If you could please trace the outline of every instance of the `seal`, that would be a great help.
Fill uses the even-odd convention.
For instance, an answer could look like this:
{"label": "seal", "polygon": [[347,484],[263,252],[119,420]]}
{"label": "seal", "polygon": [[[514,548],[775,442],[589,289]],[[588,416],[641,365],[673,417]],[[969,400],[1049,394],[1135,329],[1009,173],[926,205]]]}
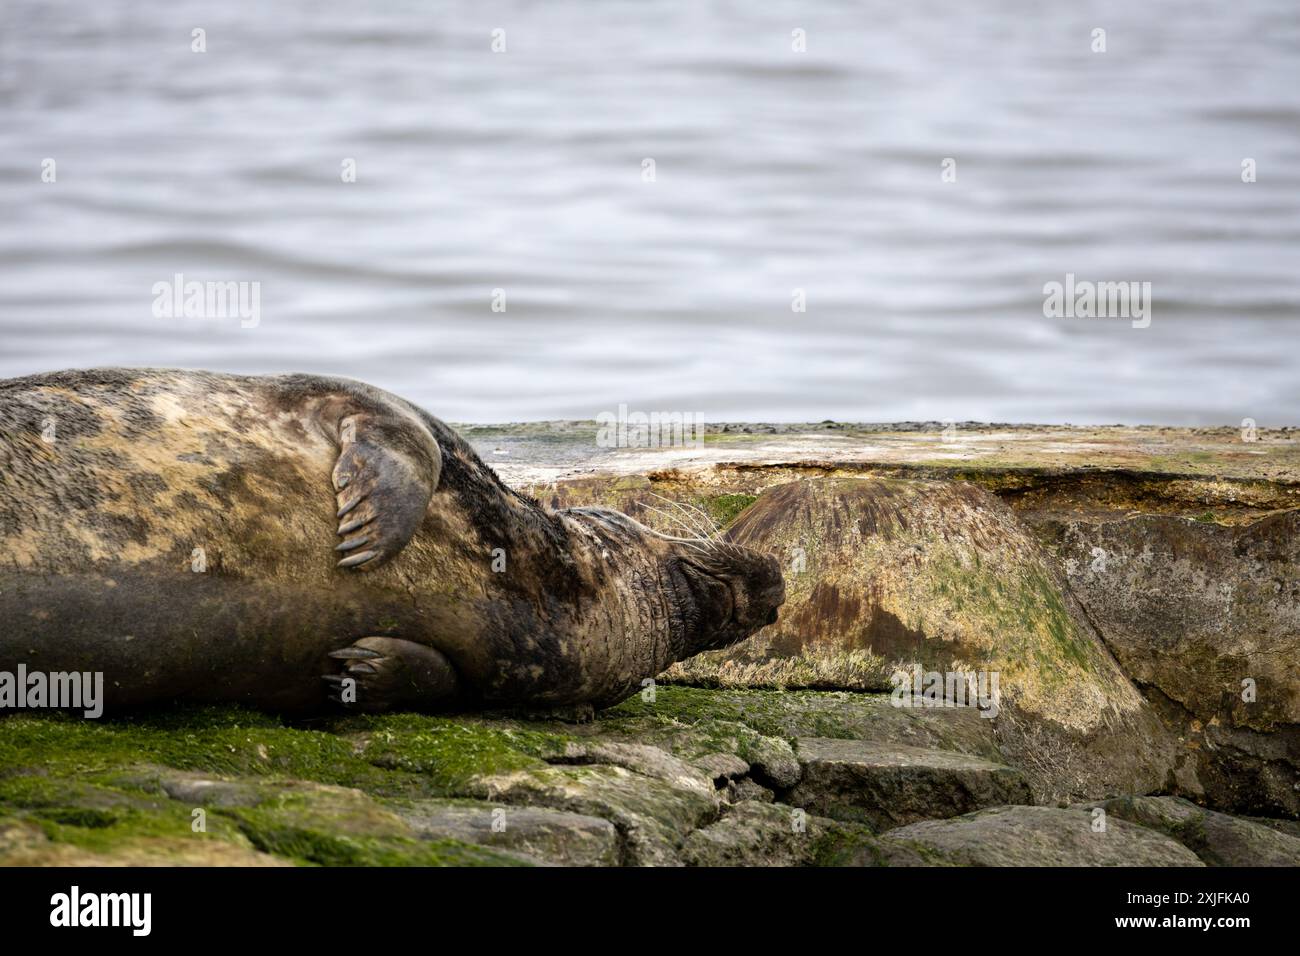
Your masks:
{"label": "seal", "polygon": [[628,697],[676,660],[741,640],[775,619],[785,591],[777,560],[720,539],[676,538],[660,534],[617,512],[595,508],[552,510],[506,486],[450,427],[408,401],[358,381],[302,375],[264,377],[159,369],[102,369],[58,372],[0,382],[0,670],[102,673],[109,712],[172,701],[231,701],[288,713],[320,710],[332,699],[361,710],[606,706]]}

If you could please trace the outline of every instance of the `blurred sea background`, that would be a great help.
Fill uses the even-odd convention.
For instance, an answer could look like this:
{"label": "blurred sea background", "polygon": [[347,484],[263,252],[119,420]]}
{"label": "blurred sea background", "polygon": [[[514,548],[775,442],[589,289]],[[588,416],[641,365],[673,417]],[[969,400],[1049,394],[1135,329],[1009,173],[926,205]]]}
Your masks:
{"label": "blurred sea background", "polygon": [[[1026,0],[921,0],[905,3],[581,2],[385,3],[5,0],[0,6],[0,378],[77,365],[174,365],[252,372],[309,371],[358,377],[402,394],[452,422],[585,418],[618,408],[687,411],[726,421],[925,420],[1277,425],[1300,424],[1300,6],[1292,0],[1033,3]],[[1152,323],[1044,317],[1044,282],[1080,279],[1152,283]],[[260,321],[160,319],[152,313],[154,283],[185,279],[260,282]],[[1242,182],[1243,159],[1255,159],[1258,182]],[[56,160],[56,182],[41,182],[43,159]],[[941,181],[943,159],[956,160],[956,182]],[[194,29],[206,31],[206,53],[191,51]],[[1106,30],[1106,53],[1092,51],[1096,28]],[[505,290],[506,311],[492,311],[493,289]],[[791,311],[796,288],[805,292],[807,312]],[[355,160],[357,182],[343,182],[344,161]],[[493,52],[493,30],[504,31],[505,52]]]}

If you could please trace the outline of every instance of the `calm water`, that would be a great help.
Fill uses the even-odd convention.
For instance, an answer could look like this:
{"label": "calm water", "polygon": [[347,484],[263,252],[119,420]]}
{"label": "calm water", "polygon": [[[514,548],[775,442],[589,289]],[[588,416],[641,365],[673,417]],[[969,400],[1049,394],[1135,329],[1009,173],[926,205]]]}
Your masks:
{"label": "calm water", "polygon": [[[369,379],[463,422],[589,416],[618,407],[694,411],[716,420],[961,420],[1300,424],[1300,6],[1292,0],[1185,2],[652,3],[477,3],[439,14],[426,2],[364,4],[302,0],[249,3],[2,0],[0,51],[0,376],[91,364],[180,365],[247,371],[311,370]],[[1152,282],[1152,324],[1044,317],[1042,285],[1065,277]],[[153,286],[179,272],[188,279],[260,282],[260,323],[155,317]],[[1257,161],[1257,183],[1240,181],[1244,157]],[[207,53],[191,52],[193,28],[206,29]],[[957,182],[940,181],[943,158],[956,159]],[[56,182],[41,182],[43,158],[56,160]],[[1095,27],[1106,29],[1106,53],[1091,52]],[[806,30],[806,53],[792,51],[793,29]],[[792,312],[794,289],[805,289],[807,312]],[[344,160],[356,160],[357,182],[342,182]],[[505,312],[493,312],[493,289],[505,290]],[[643,182],[643,159],[654,159],[655,182]],[[507,51],[490,50],[500,27]]]}

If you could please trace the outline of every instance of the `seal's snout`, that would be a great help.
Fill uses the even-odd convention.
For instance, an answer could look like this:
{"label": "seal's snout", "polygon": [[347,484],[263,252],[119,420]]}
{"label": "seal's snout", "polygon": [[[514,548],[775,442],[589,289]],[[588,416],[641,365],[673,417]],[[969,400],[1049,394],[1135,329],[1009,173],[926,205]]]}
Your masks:
{"label": "seal's snout", "polygon": [[692,617],[699,625],[693,642],[695,650],[726,647],[748,637],[763,627],[776,622],[779,608],[785,599],[785,587],[780,565],[776,558],[733,544],[715,542],[715,546],[702,553],[693,548],[681,557],[679,564],[692,596]]}
{"label": "seal's snout", "polygon": [[571,508],[567,513],[597,533],[604,547],[650,545],[661,554],[662,564],[657,595],[663,599],[668,622],[680,637],[680,652],[689,655],[705,650],[729,646],[776,622],[778,609],[785,600],[785,587],[780,564],[775,557],[726,540],[725,536],[684,538],[661,534],[610,508]]}

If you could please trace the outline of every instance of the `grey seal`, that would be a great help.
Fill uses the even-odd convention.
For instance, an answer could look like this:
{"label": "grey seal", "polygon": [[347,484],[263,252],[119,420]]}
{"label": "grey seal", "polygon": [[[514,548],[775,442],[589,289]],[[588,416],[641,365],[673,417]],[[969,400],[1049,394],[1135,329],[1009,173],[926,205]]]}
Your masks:
{"label": "grey seal", "polygon": [[103,672],[108,712],[173,701],[237,702],[282,712],[312,712],[334,700],[364,710],[606,706],[628,697],[672,663],[704,650],[729,646],[775,620],[785,589],[776,559],[725,541],[667,537],[615,511],[593,508],[551,510],[504,484],[452,428],[392,393],[352,380],[303,375],[262,377],[184,370],[100,369],[57,372],[0,382],[0,669]]}

